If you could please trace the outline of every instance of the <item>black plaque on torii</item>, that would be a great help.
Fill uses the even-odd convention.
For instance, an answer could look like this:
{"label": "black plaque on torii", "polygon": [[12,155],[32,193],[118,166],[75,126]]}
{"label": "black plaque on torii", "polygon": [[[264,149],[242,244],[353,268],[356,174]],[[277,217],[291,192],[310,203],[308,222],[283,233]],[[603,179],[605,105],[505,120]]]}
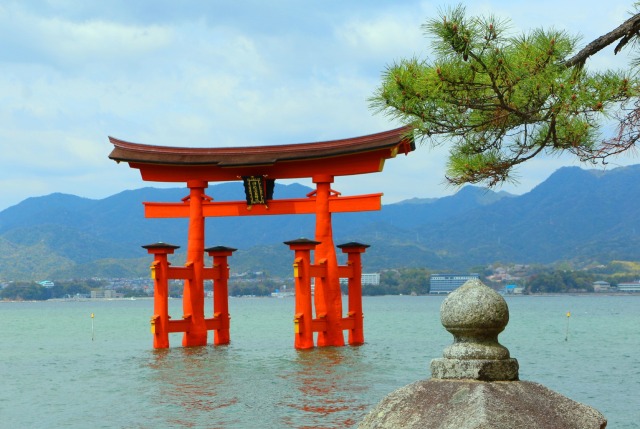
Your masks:
{"label": "black plaque on torii", "polygon": [[249,207],[258,204],[267,205],[269,200],[273,199],[273,195],[275,183],[275,179],[268,179],[264,176],[242,176],[244,186],[246,202]]}

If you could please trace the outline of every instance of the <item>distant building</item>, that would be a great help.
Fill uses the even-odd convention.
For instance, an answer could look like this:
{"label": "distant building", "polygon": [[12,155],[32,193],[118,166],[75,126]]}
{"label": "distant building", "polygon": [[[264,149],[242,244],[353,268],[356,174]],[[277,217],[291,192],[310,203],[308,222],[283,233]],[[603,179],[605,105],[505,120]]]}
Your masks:
{"label": "distant building", "polygon": [[479,279],[479,275],[474,273],[470,274],[432,274],[430,277],[430,294],[438,294],[449,293],[465,283],[469,280],[475,279]]}
{"label": "distant building", "polygon": [[362,285],[379,285],[380,283],[380,273],[363,273],[361,279]]}
{"label": "distant building", "polygon": [[[380,283],[380,273],[363,273],[361,276],[361,283],[363,286],[366,285],[379,285]],[[348,283],[348,279],[346,278],[340,278],[340,284],[343,285],[347,285]]]}
{"label": "distant building", "polygon": [[592,283],[592,284],[594,292],[607,292],[611,290],[611,284],[605,281],[596,281]]}
{"label": "distant building", "polygon": [[55,286],[54,282],[48,280],[44,280],[44,281],[39,282],[40,285],[46,288],[51,288]]}
{"label": "distant building", "polygon": [[293,290],[287,290],[287,286],[283,284],[280,289],[275,289],[275,291],[271,293],[271,297],[280,298],[294,297],[295,295],[295,291]]}
{"label": "distant building", "polygon": [[510,284],[505,286],[504,293],[510,295],[520,295],[524,293],[524,288],[519,286],[515,284]]}
{"label": "distant building", "polygon": [[634,281],[636,282],[619,283],[617,287],[619,292],[640,292],[640,282],[638,281]]}
{"label": "distant building", "polygon": [[94,299],[105,299],[122,298],[123,294],[122,293],[118,293],[117,294],[115,290],[108,289],[104,290],[92,290],[91,293],[91,298]]}

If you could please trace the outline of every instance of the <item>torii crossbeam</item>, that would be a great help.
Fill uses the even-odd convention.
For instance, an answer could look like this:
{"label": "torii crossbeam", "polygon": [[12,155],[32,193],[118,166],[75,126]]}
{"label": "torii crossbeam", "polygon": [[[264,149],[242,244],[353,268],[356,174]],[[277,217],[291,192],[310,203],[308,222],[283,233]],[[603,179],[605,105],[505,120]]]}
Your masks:
{"label": "torii crossbeam", "polygon": [[[159,268],[176,247],[163,248],[159,243],[145,247],[156,256],[156,295],[160,272],[185,280],[183,300],[183,321],[169,321],[165,310],[157,299],[153,321],[154,347],[168,347],[168,332],[184,332],[183,346],[198,346],[207,344],[207,330],[216,330],[216,344],[228,343],[228,314],[217,313],[212,320],[204,317],[204,279],[215,279],[224,280],[219,267],[206,268],[204,264],[204,218],[209,217],[296,214],[316,214],[315,243],[305,251],[314,250],[315,264],[310,264],[305,279],[315,278],[315,320],[308,308],[303,314],[296,309],[296,348],[313,347],[313,338],[309,341],[309,332],[318,332],[318,346],[344,346],[343,330],[361,325],[362,314],[348,314],[351,319],[343,318],[339,278],[360,276],[360,267],[353,269],[338,266],[333,239],[331,213],[381,210],[381,194],[343,196],[330,188],[336,176],[363,174],[383,171],[384,161],[401,153],[407,154],[416,149],[409,126],[384,132],[347,139],[311,143],[265,146],[221,148],[200,148],[166,147],[133,143],[109,137],[114,147],[109,158],[139,170],[144,181],[183,182],[190,190],[189,196],[179,203],[145,203],[145,216],[151,218],[189,218],[187,265],[184,270]],[[274,200],[268,190],[276,179],[311,178],[317,189],[305,198]],[[244,180],[248,201],[216,202],[204,193],[210,182],[235,181]],[[362,244],[358,251],[348,246],[342,250],[351,256],[364,252]],[[296,295],[303,295],[307,292],[297,289],[307,287],[297,276]],[[227,307],[215,301],[221,294],[214,294],[214,309]],[[354,344],[364,341],[362,335],[355,335],[356,340],[349,343]],[[299,323],[307,324],[301,333]],[[348,321],[359,318],[358,324]],[[218,331],[222,325],[227,332]],[[287,242],[297,252],[296,247]]]}

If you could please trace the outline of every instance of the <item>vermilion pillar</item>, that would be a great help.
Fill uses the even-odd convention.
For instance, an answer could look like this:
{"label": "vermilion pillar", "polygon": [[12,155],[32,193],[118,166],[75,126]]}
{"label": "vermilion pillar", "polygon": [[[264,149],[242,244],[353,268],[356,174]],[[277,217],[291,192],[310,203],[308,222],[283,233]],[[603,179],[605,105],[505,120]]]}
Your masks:
{"label": "vermilion pillar", "polygon": [[362,270],[361,255],[370,246],[365,244],[354,242],[350,242],[338,246],[342,251],[348,255],[347,265],[351,268],[351,275],[348,279],[348,319],[353,319],[353,326],[349,331],[349,336],[348,341],[350,345],[357,345],[364,344],[363,318],[362,301]]}
{"label": "vermilion pillar", "polygon": [[295,292],[294,340],[294,345],[296,349],[305,349],[314,347],[312,323],[313,325],[313,316],[311,292],[311,286],[310,253],[320,242],[305,239],[283,242],[295,252],[294,266]]}
{"label": "vermilion pillar", "polygon": [[205,249],[209,256],[213,257],[213,266],[215,274],[213,278],[213,304],[214,320],[219,323],[219,327],[214,329],[214,344],[217,345],[229,344],[230,340],[230,335],[229,331],[230,325],[230,318],[228,306],[228,290],[229,268],[227,260],[237,249],[223,246],[216,246]]}
{"label": "vermilion pillar", "polygon": [[187,266],[192,268],[193,272],[191,278],[186,279],[183,297],[183,304],[184,318],[189,321],[189,327],[183,338],[182,346],[199,346],[207,344],[207,330],[204,318],[204,281],[203,277],[204,261],[204,223],[203,208],[204,190],[208,185],[207,181],[195,180],[189,180],[186,185],[190,188],[189,203],[189,223],[187,257]]}
{"label": "vermilion pillar", "polygon": [[316,234],[315,239],[320,243],[315,250],[315,265],[327,264],[326,277],[316,278],[314,299],[317,316],[326,320],[326,331],[320,331],[318,335],[318,346],[344,346],[344,337],[342,331],[342,301],[339,280],[337,258],[333,240],[331,214],[329,205],[331,193],[331,184],[334,178],[329,175],[315,175],[312,180],[316,185]]}
{"label": "vermilion pillar", "polygon": [[181,247],[161,242],[152,244],[143,246],[149,253],[154,255],[154,261],[151,266],[151,276],[154,281],[154,314],[151,319],[151,331],[153,335],[153,348],[169,348],[169,323],[168,300],[168,269],[169,263],[166,255],[174,254],[174,250]]}

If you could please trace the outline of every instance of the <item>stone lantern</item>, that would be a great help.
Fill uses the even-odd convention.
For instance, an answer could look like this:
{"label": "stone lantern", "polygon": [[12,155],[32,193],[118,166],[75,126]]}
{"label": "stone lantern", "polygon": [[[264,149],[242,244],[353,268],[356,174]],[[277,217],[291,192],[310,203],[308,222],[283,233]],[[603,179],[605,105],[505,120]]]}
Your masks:
{"label": "stone lantern", "polygon": [[537,429],[601,429],[606,427],[607,421],[601,413],[590,407],[574,401],[535,382],[519,381],[517,360],[510,357],[509,351],[498,342],[498,334],[503,331],[509,320],[508,308],[504,298],[478,280],[470,280],[449,295],[440,308],[442,325],[454,336],[454,343],[445,349],[442,358],[431,360],[432,378],[414,383],[399,389],[385,397],[364,419],[359,425],[359,429],[400,429],[404,428],[463,429],[512,429],[516,428]]}

